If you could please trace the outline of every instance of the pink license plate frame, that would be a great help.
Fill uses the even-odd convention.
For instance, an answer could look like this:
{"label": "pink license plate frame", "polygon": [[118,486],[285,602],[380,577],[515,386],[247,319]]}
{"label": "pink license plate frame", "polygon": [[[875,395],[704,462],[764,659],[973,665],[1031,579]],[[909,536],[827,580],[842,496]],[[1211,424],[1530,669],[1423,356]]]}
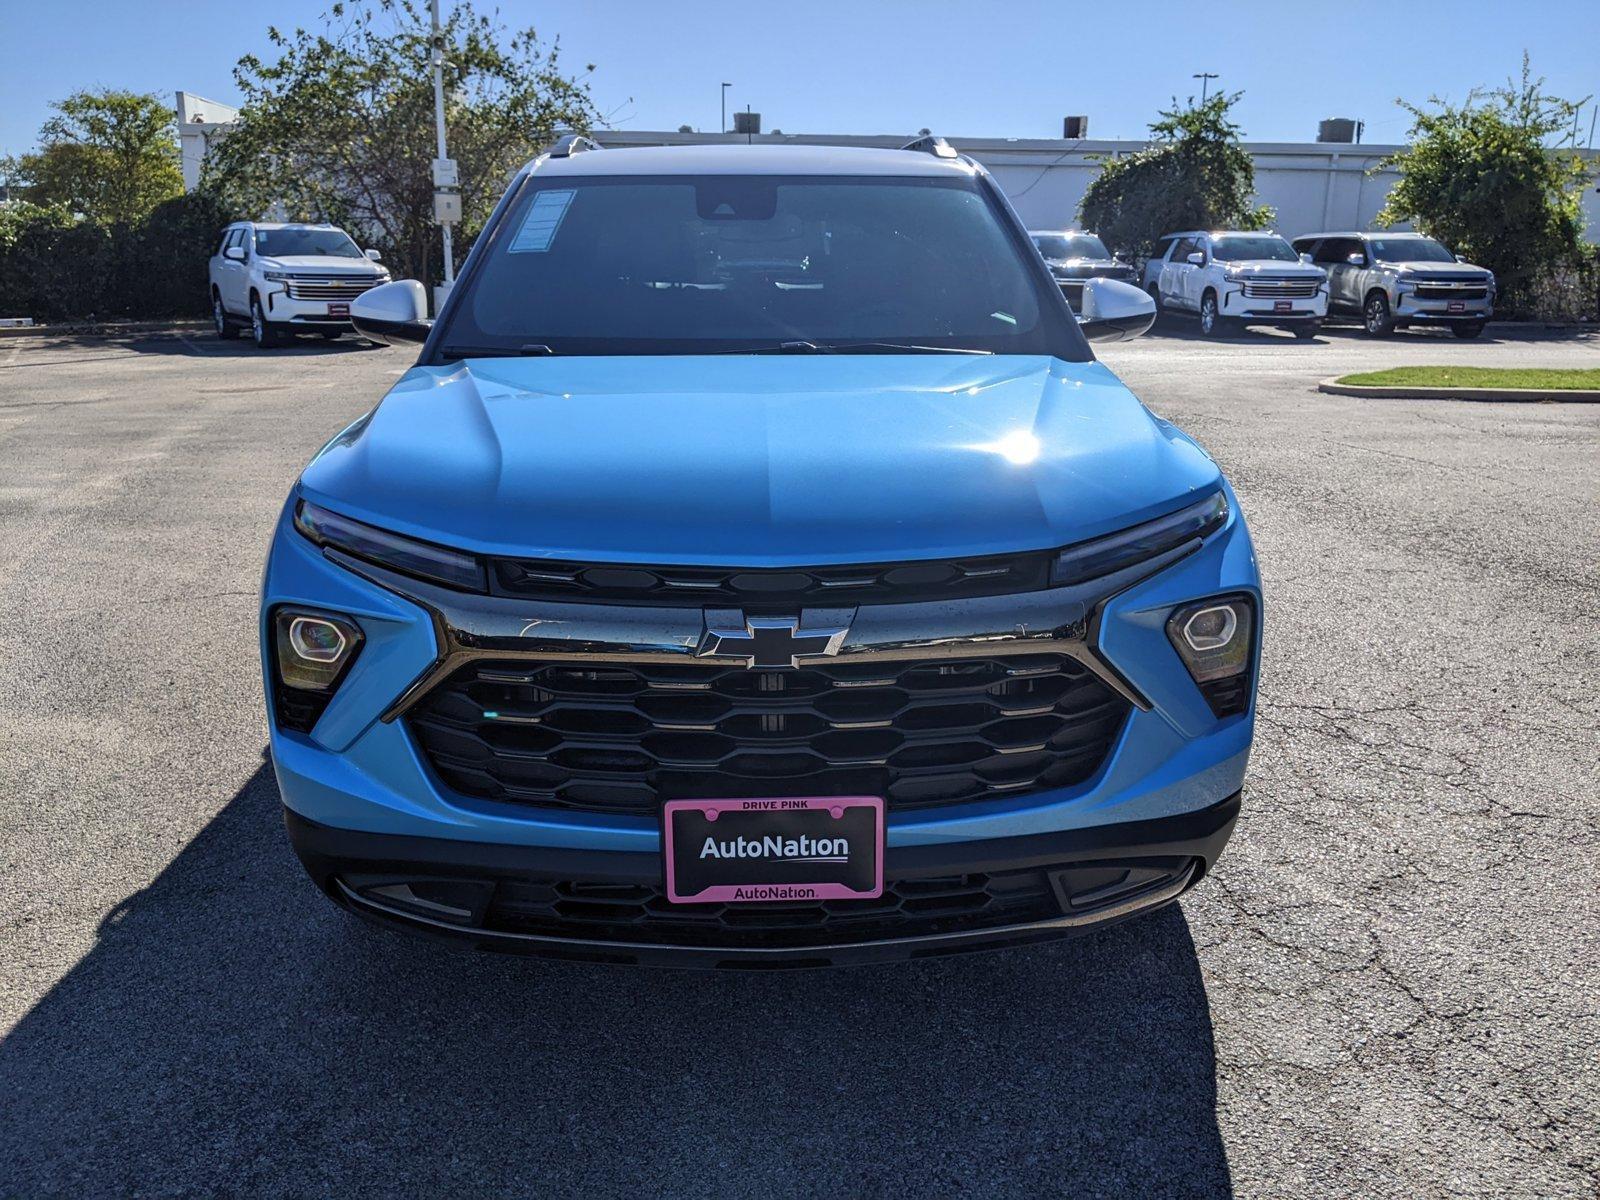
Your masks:
{"label": "pink license plate frame", "polygon": [[[885,803],[882,797],[865,796],[675,799],[663,805],[663,859],[667,897],[673,904],[720,903],[754,904],[820,900],[879,898],[882,894],[885,835]],[[840,862],[837,855],[760,858],[758,867],[742,861],[736,865],[747,875],[753,870],[761,877],[741,878],[684,891],[677,865],[680,840],[686,835],[691,845],[700,831],[709,835],[722,820],[733,841],[759,839],[768,850],[774,837],[782,843],[795,842],[793,814],[825,813],[844,828],[854,827],[854,838],[846,836],[848,861],[861,852],[872,856],[864,887],[833,879],[805,877],[809,870],[836,874],[861,870],[858,861]],[[828,824],[816,818],[803,821],[821,837],[829,832]],[[698,830],[681,834],[677,814],[687,814]],[[862,810],[870,814],[870,834],[863,835],[860,829]]]}

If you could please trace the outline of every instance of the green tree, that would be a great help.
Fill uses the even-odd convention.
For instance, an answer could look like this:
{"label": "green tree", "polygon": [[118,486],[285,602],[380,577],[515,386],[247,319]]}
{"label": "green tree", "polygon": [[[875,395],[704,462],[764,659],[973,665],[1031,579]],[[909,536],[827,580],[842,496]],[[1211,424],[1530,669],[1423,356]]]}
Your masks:
{"label": "green tree", "polygon": [[[244,98],[239,126],[214,149],[207,165],[207,180],[239,211],[262,212],[279,206],[292,219],[332,221],[347,227],[358,240],[384,249],[402,276],[436,277],[441,260],[432,204],[431,162],[436,153],[430,29],[425,8],[406,0],[364,0],[331,6],[320,33],[268,31],[279,57],[270,63],[251,55],[240,60],[234,76]],[[512,31],[468,3],[453,7],[442,35],[449,153],[459,165],[463,218],[456,252],[464,253],[503,191],[508,175],[563,129],[586,130],[594,117],[586,81],[569,78],[558,70],[558,43],[542,44],[531,29]]]}
{"label": "green tree", "polygon": [[98,225],[131,225],[143,219],[159,204],[183,192],[175,127],[176,112],[155,95],[116,90],[78,92],[52,106],[57,112],[41,128],[38,151],[23,155],[14,166],[28,200],[43,205],[63,204]]}
{"label": "green tree", "polygon": [[1571,269],[1583,255],[1581,196],[1590,174],[1576,147],[1573,119],[1586,101],[1569,101],[1546,94],[1543,79],[1532,79],[1526,54],[1520,78],[1489,92],[1473,92],[1458,106],[1433,97],[1427,108],[1397,100],[1413,117],[1409,146],[1379,165],[1402,173],[1377,219],[1383,225],[1408,222],[1467,258],[1494,271],[1501,293],[1513,310],[1525,305],[1538,282],[1552,270]]}
{"label": "green tree", "polygon": [[1174,230],[1224,228],[1257,229],[1269,225],[1275,214],[1271,208],[1254,204],[1253,160],[1239,142],[1240,131],[1229,114],[1243,93],[1219,93],[1196,105],[1192,97],[1184,107],[1175,101],[1150,128],[1153,145],[1132,155],[1106,159],[1079,206],[1083,226],[1097,233],[1117,251],[1135,258],[1147,258],[1160,235]]}

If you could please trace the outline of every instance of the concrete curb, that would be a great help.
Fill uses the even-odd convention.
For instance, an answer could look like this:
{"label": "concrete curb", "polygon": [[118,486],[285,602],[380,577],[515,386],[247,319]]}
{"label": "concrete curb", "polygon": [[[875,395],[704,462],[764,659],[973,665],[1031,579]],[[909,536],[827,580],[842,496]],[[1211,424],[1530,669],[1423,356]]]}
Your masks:
{"label": "concrete curb", "polygon": [[125,333],[160,332],[164,331],[185,332],[197,329],[210,329],[211,321],[198,319],[191,320],[175,319],[162,321],[123,322],[113,321],[95,322],[91,321],[44,325],[0,328],[0,338],[15,337],[44,338],[62,336],[112,336]]}
{"label": "concrete curb", "polygon": [[1334,378],[1320,382],[1317,390],[1325,394],[1370,398],[1463,400],[1470,401],[1600,403],[1600,389],[1539,389],[1422,387],[1349,385],[1340,383]]}

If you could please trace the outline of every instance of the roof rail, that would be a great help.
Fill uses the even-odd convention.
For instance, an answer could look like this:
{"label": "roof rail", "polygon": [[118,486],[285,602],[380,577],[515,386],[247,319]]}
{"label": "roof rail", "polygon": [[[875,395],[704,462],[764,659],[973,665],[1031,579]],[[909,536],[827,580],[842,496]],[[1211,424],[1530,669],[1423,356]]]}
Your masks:
{"label": "roof rail", "polygon": [[932,135],[924,131],[923,135],[900,147],[901,150],[929,153],[941,158],[955,159],[959,157],[958,153],[944,138]]}
{"label": "roof rail", "polygon": [[550,158],[566,158],[576,153],[603,149],[598,143],[588,137],[578,134],[568,134],[560,138],[548,152]]}

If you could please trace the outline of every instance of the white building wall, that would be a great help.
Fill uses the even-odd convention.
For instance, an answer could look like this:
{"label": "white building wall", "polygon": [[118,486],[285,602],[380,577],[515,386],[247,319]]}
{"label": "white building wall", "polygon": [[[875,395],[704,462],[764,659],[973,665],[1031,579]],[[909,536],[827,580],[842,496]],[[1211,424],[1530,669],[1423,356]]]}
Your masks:
{"label": "white building wall", "polygon": [[[1399,173],[1377,169],[1381,160],[1401,148],[1395,145],[1315,143],[1245,143],[1256,172],[1257,200],[1276,209],[1275,229],[1289,237],[1328,229],[1370,229]],[[1146,147],[1146,142],[951,138],[951,144],[989,168],[1029,228],[1061,228],[1076,225],[1078,204],[1100,169],[1102,157],[1133,153]],[[602,145],[615,146],[744,141],[741,135],[695,134],[637,131],[598,131],[595,136]],[[903,136],[768,135],[754,139],[766,144],[790,143],[895,146],[910,140]],[[1600,243],[1600,191],[1592,183],[1584,198],[1588,240]],[[1600,152],[1593,156],[1600,167]]]}

